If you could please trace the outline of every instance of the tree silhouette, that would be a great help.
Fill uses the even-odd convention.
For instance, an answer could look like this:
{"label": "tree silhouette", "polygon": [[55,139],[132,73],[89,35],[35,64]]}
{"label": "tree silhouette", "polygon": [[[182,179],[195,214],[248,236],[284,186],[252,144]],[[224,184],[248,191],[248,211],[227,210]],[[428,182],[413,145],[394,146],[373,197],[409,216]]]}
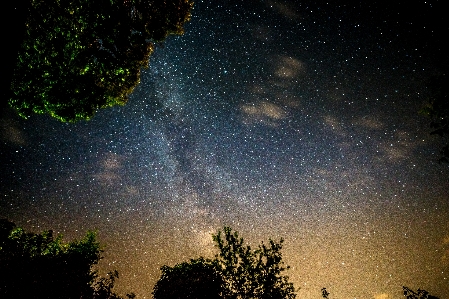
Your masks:
{"label": "tree silhouette", "polygon": [[281,275],[283,271],[289,268],[283,266],[281,251],[283,240],[278,243],[270,239],[268,245],[262,243],[253,251],[250,246],[245,246],[243,238],[239,237],[238,232],[232,232],[231,228],[225,226],[223,231],[211,236],[219,250],[219,252],[212,261],[200,258],[189,263],[182,263],[172,267],[162,266],[162,275],[155,287],[153,293],[155,299],[176,298],[213,298],[236,299],[292,299],[296,297],[293,284],[288,281],[288,277]]}
{"label": "tree silhouette", "polygon": [[48,114],[62,121],[74,121],[91,118],[98,109],[126,103],[129,95],[139,82],[141,68],[148,66],[150,56],[154,49],[154,43],[162,41],[170,34],[183,34],[183,23],[189,20],[191,8],[193,4],[191,0],[158,1],[144,0],[51,0],[47,1],[37,0],[30,0],[29,13],[26,22],[26,33],[18,54],[16,66],[11,85],[12,95],[9,101],[10,106],[16,109],[20,115],[26,118],[33,113]]}
{"label": "tree silhouette", "polygon": [[[115,280],[119,278],[119,274],[117,270],[115,270],[108,273],[106,277],[98,277],[95,273],[95,279],[92,285],[93,294],[91,298],[94,299],[124,299],[113,291]],[[126,295],[128,299],[133,299],[136,297],[134,293],[131,293]]]}
{"label": "tree silhouette", "polygon": [[321,290],[322,296],[323,298],[328,299],[329,299],[329,297],[330,293],[328,292],[326,288],[322,288]]}
{"label": "tree silhouette", "polygon": [[403,286],[403,290],[404,296],[408,299],[438,299],[440,298],[430,295],[427,291],[419,289],[415,292],[407,287],[405,286]]}
{"label": "tree silhouette", "polygon": [[22,228],[17,228],[14,223],[0,218],[0,298],[4,299],[15,298],[32,298],[39,299],[62,298],[69,299],[74,298],[117,299],[121,298],[111,291],[115,279],[119,275],[114,271],[115,276],[110,276],[109,280],[98,277],[97,273],[92,270],[92,266],[96,264],[101,257],[101,249],[94,232],[89,231],[83,239],[65,243],[60,235],[54,238],[51,230],[38,234],[25,232]]}
{"label": "tree silhouette", "polygon": [[[22,228],[15,228],[15,225],[2,220],[2,227],[0,257],[0,298],[57,298],[63,296],[67,298],[80,298],[80,295],[90,293],[89,283],[93,278],[91,271],[91,265],[96,264],[100,258],[100,249],[93,232],[88,232],[82,240],[66,243],[62,243],[62,235],[54,238],[52,231],[46,231],[41,234],[26,233]],[[5,228],[12,228],[6,238]]]}
{"label": "tree silhouette", "polygon": [[221,275],[216,269],[212,262],[203,258],[193,259],[189,262],[185,262],[178,264],[173,267],[165,266],[161,267],[162,275],[154,287],[153,293],[154,299],[179,299],[183,298],[202,299],[219,299],[221,298],[223,282]]}
{"label": "tree silhouette", "polygon": [[449,163],[449,145],[447,142],[447,138],[449,135],[449,94],[447,87],[449,83],[449,79],[448,75],[444,74],[431,79],[428,85],[431,94],[427,105],[421,109],[421,113],[431,118],[430,126],[432,130],[430,134],[433,135],[438,135],[443,138],[446,138],[446,144],[442,148],[440,152],[441,154],[439,161]]}
{"label": "tree silhouette", "polygon": [[226,298],[253,298],[264,299],[273,298],[280,299],[286,298],[291,299],[296,297],[292,283],[288,282],[288,276],[280,275],[284,270],[289,269],[289,266],[283,267],[281,250],[282,248],[283,238],[277,243],[270,239],[268,245],[261,243],[256,250],[252,250],[250,246],[245,246],[243,238],[239,237],[238,232],[232,232],[232,228],[224,227],[223,234],[220,230],[213,238],[219,250],[219,254],[215,258],[219,270],[223,275],[226,285]]}

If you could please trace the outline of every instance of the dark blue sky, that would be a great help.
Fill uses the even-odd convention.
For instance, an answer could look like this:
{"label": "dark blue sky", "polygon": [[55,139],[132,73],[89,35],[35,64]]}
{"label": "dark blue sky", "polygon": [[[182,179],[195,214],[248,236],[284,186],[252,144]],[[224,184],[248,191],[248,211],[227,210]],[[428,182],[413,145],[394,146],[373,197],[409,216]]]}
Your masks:
{"label": "dark blue sky", "polygon": [[274,1],[197,1],[184,36],[170,38],[157,49],[127,105],[98,112],[91,121],[65,125],[45,116],[34,116],[28,120],[19,119],[12,111],[5,111],[1,117],[0,216],[33,231],[53,229],[70,238],[82,236],[87,229],[98,229],[101,242],[106,244],[105,259],[101,262],[102,271],[117,268],[121,274],[119,289],[136,292],[139,298],[148,298],[163,264],[171,265],[202,255],[210,256],[214,251],[210,235],[226,224],[236,229],[253,244],[271,237],[285,239],[285,261],[293,267],[288,273],[298,290],[298,298],[317,298],[323,286],[337,298],[402,298],[401,285],[425,289],[442,298],[449,297],[449,235],[448,166],[435,163],[442,140],[429,134],[428,120],[417,113],[430,94],[425,84],[429,79],[447,71],[447,50],[444,45],[448,29],[439,0],[412,4],[374,4],[342,5]]}

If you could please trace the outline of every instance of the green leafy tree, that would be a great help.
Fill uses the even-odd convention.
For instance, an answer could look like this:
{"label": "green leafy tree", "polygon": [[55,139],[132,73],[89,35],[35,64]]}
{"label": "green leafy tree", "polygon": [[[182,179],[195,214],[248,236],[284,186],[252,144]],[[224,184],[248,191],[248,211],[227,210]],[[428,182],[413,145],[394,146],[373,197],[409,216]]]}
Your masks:
{"label": "green leafy tree", "polygon": [[38,234],[26,232],[21,228],[16,227],[13,223],[0,218],[0,298],[33,298],[37,299],[44,298],[62,298],[69,299],[74,298],[117,299],[121,298],[111,291],[114,281],[118,274],[108,279],[100,278],[92,268],[100,260],[102,251],[94,233],[89,230],[83,239],[70,242],[63,242],[62,234],[54,237],[51,230]]}
{"label": "green leafy tree", "polygon": [[404,296],[408,299],[438,299],[440,298],[430,295],[427,291],[419,289],[415,292],[412,290],[405,286],[403,286],[403,292]]}
{"label": "green leafy tree", "polygon": [[223,277],[226,285],[226,291],[225,298],[231,298],[284,299],[292,299],[296,297],[293,284],[288,281],[288,276],[281,275],[283,271],[290,268],[288,266],[284,267],[281,251],[283,240],[282,238],[278,243],[270,239],[268,245],[262,242],[257,249],[252,250],[250,246],[244,244],[244,239],[239,237],[238,232],[232,232],[232,228],[224,227],[223,234],[220,230],[216,235],[213,235],[213,239],[220,252],[215,258],[217,266]]}
{"label": "green leafy tree", "polygon": [[33,113],[48,114],[62,121],[74,121],[91,118],[98,109],[126,103],[129,95],[140,81],[140,69],[148,66],[150,56],[154,49],[154,44],[163,41],[169,34],[183,34],[183,24],[188,21],[193,4],[191,0],[176,0],[172,1],[156,0],[98,0],[94,1],[84,0],[30,0],[29,12],[26,22],[26,33],[18,54],[17,62],[11,85],[12,95],[9,101],[10,106],[16,109],[20,115],[26,118]]}
{"label": "green leafy tree", "polygon": [[177,264],[173,267],[165,266],[161,267],[162,275],[154,287],[153,295],[155,299],[180,299],[184,298],[201,299],[220,299],[222,292],[223,282],[221,274],[216,269],[212,261],[200,258],[198,259],[193,259],[189,262],[185,262]]}

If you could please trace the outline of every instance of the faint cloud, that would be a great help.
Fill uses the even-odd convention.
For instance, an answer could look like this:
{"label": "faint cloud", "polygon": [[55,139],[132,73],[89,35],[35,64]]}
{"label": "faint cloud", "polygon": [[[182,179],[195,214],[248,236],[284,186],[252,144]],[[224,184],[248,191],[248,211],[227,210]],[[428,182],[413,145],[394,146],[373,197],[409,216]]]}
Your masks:
{"label": "faint cloud", "polygon": [[24,133],[20,130],[15,122],[9,119],[2,119],[0,122],[0,127],[2,139],[9,143],[20,146],[24,146],[26,143],[26,141]]}
{"label": "faint cloud", "polygon": [[265,86],[258,84],[253,84],[249,89],[251,93],[260,97],[268,98],[273,100],[273,102],[278,103],[283,106],[291,108],[296,108],[300,107],[300,99],[296,95],[291,92],[284,90],[284,89],[276,91],[271,90]]}
{"label": "faint cloud", "polygon": [[121,168],[121,158],[119,155],[112,153],[108,153],[104,161],[103,160],[103,165],[104,169],[111,170]]}
{"label": "faint cloud", "polygon": [[392,144],[382,144],[381,147],[380,147],[385,156],[388,160],[397,161],[401,160],[407,157],[409,151],[403,146],[399,144],[395,144],[391,143]]}
{"label": "faint cloud", "polygon": [[120,178],[117,174],[109,172],[104,172],[96,174],[94,176],[101,184],[106,185],[113,185],[120,180]]}
{"label": "faint cloud", "polygon": [[281,120],[287,117],[287,112],[283,108],[276,104],[266,101],[262,101],[255,103],[245,104],[241,106],[241,111],[243,114],[243,122],[246,124],[250,124],[259,123],[271,126],[277,126],[277,121]]}
{"label": "faint cloud", "polygon": [[324,124],[334,133],[341,136],[345,136],[346,135],[342,125],[340,121],[335,117],[330,115],[327,115],[323,117]]}
{"label": "faint cloud", "polygon": [[365,116],[361,118],[360,118],[355,121],[355,124],[364,128],[369,129],[382,129],[384,126],[385,125],[373,116]]}
{"label": "faint cloud", "polygon": [[135,186],[126,186],[126,193],[127,195],[136,196],[140,195],[140,190]]}
{"label": "faint cloud", "polygon": [[117,154],[109,152],[99,161],[100,167],[99,166],[100,171],[92,176],[98,181],[102,184],[107,185],[113,185],[120,181],[121,179],[120,171],[123,166],[123,162],[124,158]]}
{"label": "faint cloud", "polygon": [[401,160],[405,159],[411,156],[413,151],[417,145],[416,143],[410,141],[409,135],[406,131],[402,131],[398,130],[400,131],[395,132],[393,140],[389,142],[385,142],[379,146],[380,150],[384,154],[384,158],[388,160],[388,161],[397,162]]}
{"label": "faint cloud", "polygon": [[301,17],[300,16],[296,11],[296,10],[290,3],[275,1],[268,1],[268,6],[274,10],[276,12],[282,15],[288,19],[292,21],[297,20]]}
{"label": "faint cloud", "polygon": [[283,79],[292,79],[297,77],[305,71],[305,66],[303,62],[295,58],[287,56],[280,56],[276,59],[276,63],[274,73],[276,77]]}

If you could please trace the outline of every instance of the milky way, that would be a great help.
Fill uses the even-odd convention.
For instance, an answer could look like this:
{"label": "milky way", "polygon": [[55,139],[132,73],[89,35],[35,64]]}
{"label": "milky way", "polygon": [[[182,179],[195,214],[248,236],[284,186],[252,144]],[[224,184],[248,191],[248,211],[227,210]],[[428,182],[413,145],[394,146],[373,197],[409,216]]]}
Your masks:
{"label": "milky way", "polygon": [[27,120],[20,119],[11,111],[4,111],[0,120],[1,137],[0,218],[7,218],[22,227],[37,232],[50,229],[63,234],[67,240],[80,237],[89,229],[97,229],[100,241],[106,246],[100,270],[104,272],[117,268],[121,275],[117,286],[121,292],[135,292],[139,298],[148,298],[164,264],[172,265],[201,255],[211,257],[215,252],[210,234],[227,225],[235,229],[253,246],[263,240],[285,238],[284,259],[291,267],[288,274],[298,290],[298,298],[320,298],[320,288],[326,287],[332,298],[401,298],[403,284],[413,289],[424,288],[440,298],[449,298],[449,219],[448,166],[436,163],[442,140],[430,135],[429,120],[417,113],[428,98],[427,79],[445,72],[447,61],[443,38],[448,32],[439,3],[372,5],[324,5],[279,1],[197,1],[184,36],[169,38],[157,48],[127,105],[98,112],[91,121],[65,125],[45,116],[34,116]]}

